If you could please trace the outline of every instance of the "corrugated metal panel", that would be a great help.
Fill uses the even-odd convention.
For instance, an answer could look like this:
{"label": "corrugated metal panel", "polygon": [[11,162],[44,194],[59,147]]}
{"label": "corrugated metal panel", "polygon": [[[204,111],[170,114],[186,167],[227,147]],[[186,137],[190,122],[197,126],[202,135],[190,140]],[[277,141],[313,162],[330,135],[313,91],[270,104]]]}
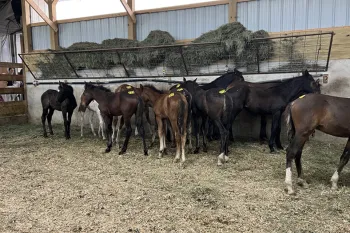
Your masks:
{"label": "corrugated metal panel", "polygon": [[[44,20],[37,14],[35,10],[31,8],[30,12],[31,16],[31,22],[33,23],[40,22],[44,22]],[[47,16],[48,16],[48,6],[44,0],[33,0],[40,8],[40,9],[44,11]]]}
{"label": "corrugated metal panel", "polygon": [[127,17],[125,16],[123,17],[119,17],[94,20],[85,21],[70,23],[59,24],[59,44],[63,47],[67,47],[77,42],[92,42],[101,43],[104,39],[123,38],[127,38],[128,34]]}
{"label": "corrugated metal panel", "polygon": [[222,5],[180,10],[164,12],[144,14],[137,15],[136,33],[138,41],[146,38],[151,30],[161,30],[168,31],[176,40],[197,38],[202,34],[211,30],[215,29],[223,24],[228,23],[228,4]]}
{"label": "corrugated metal panel", "polygon": [[317,28],[324,28],[350,25],[350,0],[260,0],[258,1],[251,1],[238,3],[237,13],[238,21],[239,21],[250,30],[258,30],[263,29],[272,32],[312,29]]}
{"label": "corrugated metal panel", "polygon": [[35,26],[37,27],[32,27],[32,36],[33,50],[38,50],[49,49],[50,47],[50,30],[49,26]]}

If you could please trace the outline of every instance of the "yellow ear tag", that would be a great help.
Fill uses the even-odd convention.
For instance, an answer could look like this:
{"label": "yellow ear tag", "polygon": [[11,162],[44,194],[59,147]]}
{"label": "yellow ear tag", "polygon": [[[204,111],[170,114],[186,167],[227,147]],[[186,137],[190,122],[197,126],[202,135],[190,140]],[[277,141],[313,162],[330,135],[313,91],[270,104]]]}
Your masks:
{"label": "yellow ear tag", "polygon": [[184,90],[182,89],[184,88],[180,88],[176,90],[179,92]]}
{"label": "yellow ear tag", "polygon": [[179,88],[181,85],[182,84],[177,84],[176,88]]}
{"label": "yellow ear tag", "polygon": [[306,96],[304,95],[303,95],[298,98],[304,98]]}
{"label": "yellow ear tag", "polygon": [[169,96],[169,97],[173,97],[174,95],[174,93],[170,93]]}
{"label": "yellow ear tag", "polygon": [[128,94],[132,95],[130,94],[135,94],[135,92],[133,91],[128,91]]}
{"label": "yellow ear tag", "polygon": [[132,86],[126,86],[126,89],[132,89]]}
{"label": "yellow ear tag", "polygon": [[224,90],[220,90],[219,93],[222,94],[226,93],[226,90],[222,89]]}

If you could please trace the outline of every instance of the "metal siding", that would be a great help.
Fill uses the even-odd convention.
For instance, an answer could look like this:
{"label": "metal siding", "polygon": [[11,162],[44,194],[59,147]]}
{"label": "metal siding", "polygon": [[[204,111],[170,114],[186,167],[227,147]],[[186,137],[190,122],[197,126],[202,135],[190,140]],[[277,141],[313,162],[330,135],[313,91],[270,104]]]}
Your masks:
{"label": "metal siding", "polygon": [[[44,20],[38,15],[34,9],[30,7],[30,13],[31,23],[44,22]],[[44,0],[34,0],[34,1],[39,7],[42,11],[44,11],[47,16],[48,16],[48,6]]]}
{"label": "metal siding", "polygon": [[349,8],[350,2],[349,0],[337,0],[335,1],[334,12],[334,25],[339,26],[344,26],[349,25],[349,22],[347,20],[347,12],[349,11],[350,7]]}
{"label": "metal siding", "polygon": [[211,30],[213,30],[222,25],[228,23],[228,6],[227,4],[221,5],[188,9],[164,12],[150,13],[137,15],[137,21],[136,28],[138,41],[146,38],[150,31],[155,30],[161,30],[168,31],[176,40],[191,39],[198,37],[202,34]]}
{"label": "metal siding", "polygon": [[278,0],[270,0],[271,4],[270,6],[271,8],[270,15],[271,13],[271,19],[270,32],[278,32],[282,30],[282,18],[283,16],[281,8],[282,8],[282,1]]}
{"label": "metal siding", "polygon": [[79,42],[90,42],[101,43],[104,39],[123,38],[127,38],[128,34],[127,17],[125,16],[123,17],[119,17],[102,19],[85,21],[70,23],[59,24],[59,42],[60,46],[64,47],[68,47],[74,43]]}
{"label": "metal siding", "polygon": [[242,2],[237,4],[237,21],[242,23],[243,25],[247,25],[248,23],[248,2]]}
{"label": "metal siding", "polygon": [[320,19],[321,15],[320,14],[321,8],[321,4],[320,0],[309,0],[309,4],[308,13],[309,17],[308,18],[308,28],[306,29],[320,28]]}
{"label": "metal siding", "polygon": [[260,1],[259,4],[259,29],[266,30],[266,31],[270,31],[270,19],[271,15],[270,8],[270,1]]}
{"label": "metal siding", "polygon": [[248,7],[248,23],[246,27],[250,30],[257,31],[259,27],[258,22],[258,16],[257,18],[258,10],[258,1],[251,1],[253,2],[249,2]]}
{"label": "metal siding", "polygon": [[50,44],[50,30],[49,26],[35,26],[37,27],[32,27],[32,38],[33,50],[41,50],[48,49],[51,47]]}
{"label": "metal siding", "polygon": [[289,31],[294,30],[294,8],[293,10],[294,4],[294,0],[283,0],[282,3],[283,21],[283,26],[282,31]]}
{"label": "metal siding", "polygon": [[307,23],[308,17],[312,17],[307,14],[308,10],[308,0],[297,0],[295,6],[295,21],[294,30],[303,30],[307,28]]}
{"label": "metal siding", "polygon": [[326,28],[334,26],[334,18],[333,16],[334,2],[335,4],[334,0],[321,0],[321,8],[320,27],[322,28]]}

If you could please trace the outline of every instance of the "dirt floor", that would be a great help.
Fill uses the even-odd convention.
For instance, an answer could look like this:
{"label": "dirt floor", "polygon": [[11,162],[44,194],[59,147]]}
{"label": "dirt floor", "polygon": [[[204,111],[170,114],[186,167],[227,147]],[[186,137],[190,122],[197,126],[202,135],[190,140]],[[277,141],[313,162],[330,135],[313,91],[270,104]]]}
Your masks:
{"label": "dirt floor", "polygon": [[[87,126],[85,131],[87,136],[82,139],[78,128],[73,128],[72,140],[66,141],[63,137],[63,127],[59,125],[54,126],[55,135],[46,139],[41,136],[41,127],[36,125],[0,126],[0,232],[216,232],[350,232],[350,173],[347,165],[340,177],[340,190],[331,192],[329,180],[335,169],[344,145],[330,144],[313,141],[307,143],[302,157],[306,178],[310,184],[309,190],[296,187],[297,196],[289,196],[284,192],[285,152],[272,155],[268,153],[267,146],[254,142],[236,142],[231,147],[231,160],[224,167],[216,167],[218,143],[209,143],[209,153],[188,156],[187,164],[184,169],[173,163],[174,152],[161,159],[156,158],[158,147],[153,148],[149,157],[142,156],[141,140],[133,136],[127,154],[120,156],[115,146],[110,154],[104,154],[105,142],[92,136]],[[293,164],[293,174],[295,178],[295,169]]]}

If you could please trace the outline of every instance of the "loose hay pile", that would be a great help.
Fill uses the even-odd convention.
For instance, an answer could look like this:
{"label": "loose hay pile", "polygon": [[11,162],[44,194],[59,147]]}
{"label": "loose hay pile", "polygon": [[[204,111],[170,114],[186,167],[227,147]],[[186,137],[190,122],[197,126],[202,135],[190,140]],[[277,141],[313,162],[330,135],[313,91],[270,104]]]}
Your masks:
{"label": "loose hay pile", "polygon": [[173,69],[178,69],[184,72],[185,68],[185,64],[191,69],[209,66],[221,60],[228,60],[235,63],[237,67],[256,65],[258,54],[260,61],[267,60],[273,56],[273,42],[267,39],[262,42],[252,41],[256,38],[268,38],[268,33],[262,30],[255,32],[248,30],[239,22],[235,22],[223,25],[217,29],[205,33],[193,41],[193,43],[217,42],[217,44],[202,46],[197,46],[162,48],[143,48],[143,47],[167,45],[175,45],[175,39],[168,32],[157,30],[151,31],[147,38],[142,41],[123,39],[118,38],[105,40],[100,44],[87,42],[82,42],[76,43],[67,48],[62,48],[61,51],[74,51],[96,49],[137,47],[141,48],[123,51],[99,51],[83,53],[79,53],[55,54],[52,63],[45,61],[38,62],[38,66],[46,77],[54,76],[53,72],[58,71],[50,68],[51,64],[62,64],[60,70],[65,70],[64,75],[72,74],[72,67],[65,61],[66,57],[70,62],[75,70],[88,69],[103,69],[108,70],[118,65],[124,65],[128,70],[137,67],[142,67],[150,69],[154,68],[162,64]]}

